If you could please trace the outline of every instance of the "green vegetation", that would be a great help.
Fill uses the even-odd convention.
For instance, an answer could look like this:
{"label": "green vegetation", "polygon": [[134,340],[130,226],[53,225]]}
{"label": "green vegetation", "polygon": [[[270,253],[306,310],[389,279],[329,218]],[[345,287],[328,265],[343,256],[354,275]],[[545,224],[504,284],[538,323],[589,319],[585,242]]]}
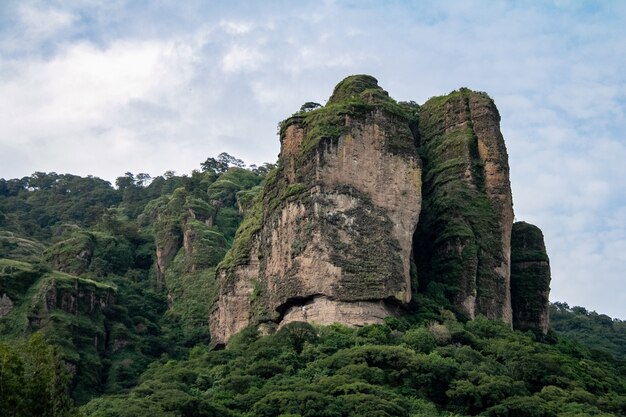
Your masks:
{"label": "green vegetation", "polygon": [[20,179],[0,180],[0,212],[4,213],[4,217],[0,222],[0,227],[5,231],[13,232],[25,238],[46,239],[53,236],[55,227],[64,223],[73,223],[86,227],[95,225],[104,211],[108,208],[120,202],[120,195],[111,187],[110,183],[98,178],[90,177],[83,178],[74,175],[36,172],[31,176]]}
{"label": "green vegetation", "polygon": [[[363,119],[376,110],[384,111],[393,118],[402,120],[410,126],[413,131],[417,126],[417,119],[419,112],[419,106],[414,103],[398,103],[390,97],[386,91],[379,87],[376,79],[366,75],[353,75],[345,79],[337,85],[333,94],[324,107],[314,107],[302,110],[280,124],[279,132],[282,139],[288,127],[294,124],[302,126],[306,132],[300,147],[300,162],[304,163],[312,151],[325,141],[338,139],[342,135],[349,132],[350,127],[346,122],[347,118],[356,119]],[[413,137],[398,136],[397,141],[389,145],[390,152],[414,152]]]}
{"label": "green vegetation", "polygon": [[[423,193],[422,209],[417,232],[414,238],[414,250],[418,272],[419,291],[431,295],[441,293],[449,306],[458,305],[470,295],[476,295],[480,306],[480,298],[489,299],[488,292],[503,293],[502,281],[496,276],[495,267],[501,263],[503,255],[500,243],[500,229],[498,213],[484,191],[484,170],[478,154],[477,139],[472,127],[469,106],[470,95],[484,96],[462,88],[446,96],[433,98],[421,106],[419,123],[420,145],[418,150],[424,164]],[[455,121],[446,120],[448,108],[460,119]],[[462,123],[462,126],[449,127],[447,123]],[[485,304],[484,311],[497,308]],[[455,311],[458,315],[464,312]]]}
{"label": "green vegetation", "polygon": [[138,376],[149,362],[165,351],[165,345],[159,339],[159,331],[156,323],[165,308],[164,299],[151,291],[147,285],[132,281],[133,274],[122,276],[108,276],[106,281],[75,276],[15,261],[0,260],[2,266],[0,276],[0,293],[4,293],[12,300],[13,308],[0,319],[0,334],[3,340],[16,342],[37,330],[50,343],[57,346],[62,357],[73,369],[73,398],[84,402],[95,393],[116,391],[134,385]]}
{"label": "green vegetation", "polygon": [[0,252],[4,258],[11,259],[36,259],[41,256],[45,248],[44,245],[34,240],[23,238],[12,232],[4,231],[0,231]]}
{"label": "green vegetation", "polygon": [[57,349],[45,342],[41,334],[35,334],[27,340],[14,345],[10,345],[0,342],[0,409],[3,415],[9,417],[31,417],[35,416],[58,417],[79,416],[78,412],[73,407],[73,403],[69,396],[69,384],[71,380],[71,374],[61,359]]}
{"label": "green vegetation", "polygon": [[[202,174],[198,174],[198,185],[194,188],[180,187],[173,192],[149,203],[139,217],[139,222],[155,236],[156,249],[160,252],[160,266],[165,268],[157,278],[159,285],[166,289],[170,305],[162,323],[167,341],[184,350],[199,343],[208,344],[210,339],[207,320],[209,307],[214,302],[216,295],[216,267],[224,258],[233,241],[241,222],[240,209],[246,207],[249,211],[252,197],[249,193],[257,194],[259,185],[263,178],[261,174],[239,167],[232,167],[225,170],[219,165],[212,170],[207,168]],[[207,161],[207,167],[216,165],[216,161]]]}
{"label": "green vegetation", "polygon": [[550,305],[550,320],[551,328],[560,334],[578,342],[591,350],[596,354],[611,356],[620,361],[622,369],[626,371],[626,321],[618,319],[613,319],[608,316],[576,306],[571,308],[567,303],[557,302]]}
{"label": "green vegetation", "polygon": [[255,201],[250,209],[248,214],[237,231],[235,237],[233,246],[226,254],[219,266],[220,269],[228,269],[246,262],[249,256],[252,243],[253,235],[261,229],[263,217],[263,209],[262,200],[257,196]]}
{"label": "green vegetation", "polygon": [[[543,235],[540,229],[530,224],[523,222],[515,222],[512,227],[511,246],[511,300],[513,312],[513,323],[515,327],[523,330],[546,330],[548,313],[546,307],[549,303],[548,298],[551,277],[549,262],[544,243]],[[539,327],[543,325],[543,329]]]}
{"label": "green vegetation", "polygon": [[516,222],[513,226],[511,244],[512,248],[511,259],[511,263],[520,262],[547,262],[549,261],[544,243],[543,235],[540,229],[533,225],[523,222]]}
{"label": "green vegetation", "polygon": [[328,101],[330,103],[335,103],[348,100],[358,95],[367,90],[376,89],[380,89],[378,82],[374,77],[362,74],[360,75],[355,75],[349,76],[344,79],[338,84],[336,86],[331,96]]}
{"label": "green vegetation", "polygon": [[[19,180],[0,180],[0,209],[3,213],[0,233],[0,341],[15,346],[35,332],[53,345],[70,370],[72,398],[83,404],[95,395],[123,393],[137,384],[139,376],[151,362],[162,356],[175,358],[185,354],[192,345],[209,343],[207,316],[209,305],[215,297],[215,269],[226,253],[241,220],[239,208],[249,204],[248,191],[258,186],[271,165],[246,169],[236,165],[239,160],[223,153],[215,160],[217,169],[211,169],[209,159],[203,172],[195,171],[189,176],[176,176],[173,172],[151,179],[148,175],[127,173],[116,181],[117,189],[98,178],[39,173]],[[173,250],[158,278],[155,266],[157,250]]]}
{"label": "green vegetation", "polygon": [[[442,126],[446,106],[466,105],[470,93],[487,100],[488,96],[463,89],[425,104],[397,103],[370,76],[357,75],[340,82],[326,106],[310,103],[281,125],[281,137],[291,123],[304,128],[304,140],[291,161],[246,168],[242,161],[225,153],[209,158],[189,175],[178,176],[170,171],[159,177],[127,172],[112,184],[94,177],[39,173],[20,179],[0,180],[0,414],[11,416],[175,417],[208,416],[338,416],[418,416],[569,417],[626,415],[626,342],[624,322],[561,303],[551,306],[554,331],[539,338],[532,332],[519,332],[480,316],[473,321],[451,310],[455,296],[463,290],[460,277],[470,274],[483,281],[478,291],[496,291],[487,284],[498,259],[497,215],[484,193],[484,180],[471,125],[451,132]],[[247,328],[232,337],[226,349],[209,351],[208,316],[217,294],[216,274],[230,274],[234,267],[248,262],[253,244],[258,243],[259,257],[263,257],[262,224],[274,221],[282,206],[289,203],[311,204],[312,153],[347,132],[347,121],[382,115],[386,121],[401,121],[403,131],[384,143],[388,152],[415,155],[416,143],[425,165],[423,212],[414,248],[420,258],[411,264],[411,281],[417,294],[402,318],[386,318],[385,323],[357,328],[290,323],[276,332],[274,323]],[[358,220],[350,246],[342,242],[336,227],[344,219],[331,214],[318,223],[301,220],[290,253],[295,258],[307,248],[312,232],[329,234],[330,256],[341,253],[362,263],[331,259],[347,277],[340,290],[379,297],[381,286],[403,278],[398,246],[382,253],[393,226],[370,200],[352,187],[339,185],[326,191],[358,197],[361,205],[344,213]],[[519,223],[513,237],[513,262],[546,262],[539,229]],[[261,302],[269,295],[266,282],[252,282],[253,315],[266,321],[274,315]],[[286,170],[291,168],[295,177],[287,179]],[[463,179],[472,176],[471,186]]]}
{"label": "green vegetation", "polygon": [[412,325],[405,320],[389,319],[385,324],[353,329],[338,325],[317,328],[301,323],[289,324],[272,336],[260,337],[254,329],[247,329],[233,338],[226,350],[210,352],[200,347],[193,349],[185,360],[155,362],[144,374],[138,386],[125,395],[98,398],[81,408],[87,416],[168,416],[189,415],[252,416],[462,416],[471,415],[498,416],[545,416],[620,415],[626,412],[626,374],[614,372],[614,361],[559,337],[552,337],[548,343],[536,343],[532,334],[513,331],[502,323],[489,321],[481,317],[465,324],[455,321],[449,313],[443,312],[436,321],[430,322],[412,318],[418,322]]}

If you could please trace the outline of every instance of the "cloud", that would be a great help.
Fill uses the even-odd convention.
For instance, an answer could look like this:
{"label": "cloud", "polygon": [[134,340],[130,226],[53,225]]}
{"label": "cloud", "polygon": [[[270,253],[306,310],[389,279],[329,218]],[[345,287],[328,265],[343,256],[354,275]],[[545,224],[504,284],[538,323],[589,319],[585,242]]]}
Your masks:
{"label": "cloud", "polygon": [[8,99],[0,100],[3,133],[17,143],[29,144],[46,134],[63,134],[90,126],[106,124],[116,112],[122,111],[133,101],[144,99],[157,102],[184,83],[189,62],[193,59],[188,48],[171,42],[141,42],[135,43],[120,41],[105,49],[101,49],[85,43],[73,44],[52,60],[35,59],[22,62],[18,71],[0,83],[0,95]]}
{"label": "cloud", "polygon": [[224,55],[222,62],[222,68],[224,72],[229,73],[258,69],[264,60],[264,56],[259,51],[246,47],[235,45]]}
{"label": "cloud", "polygon": [[221,21],[219,25],[223,30],[230,34],[238,35],[245,34],[249,32],[253,29],[255,25],[250,22],[240,21]]}
{"label": "cloud", "polygon": [[9,4],[5,6],[8,10],[12,10],[14,18],[12,24],[7,25],[11,30],[4,32],[0,42],[0,51],[4,54],[10,55],[20,53],[28,52],[41,46],[57,35],[69,31],[77,18],[73,13],[48,5],[37,5],[26,3],[18,3],[17,5]]}
{"label": "cloud", "polygon": [[498,106],[509,153],[516,216],[543,228],[553,265],[553,298],[626,318],[623,277],[625,241],[626,173],[626,122],[626,5],[605,2],[592,9],[570,4],[496,3],[487,8],[480,2],[359,3],[358,8],[348,3],[330,1],[298,4],[231,2],[227,5],[193,0],[180,7],[173,1],[139,5],[127,0],[107,2],[10,2],[0,16],[0,177],[24,176],[39,170],[99,175],[111,180],[127,171],[158,174],[170,169],[186,174],[208,156],[225,151],[254,164],[275,160],[278,149],[275,125],[308,101],[325,102],[337,81],[352,73],[372,73],[396,99],[421,101],[463,86],[489,92]]}

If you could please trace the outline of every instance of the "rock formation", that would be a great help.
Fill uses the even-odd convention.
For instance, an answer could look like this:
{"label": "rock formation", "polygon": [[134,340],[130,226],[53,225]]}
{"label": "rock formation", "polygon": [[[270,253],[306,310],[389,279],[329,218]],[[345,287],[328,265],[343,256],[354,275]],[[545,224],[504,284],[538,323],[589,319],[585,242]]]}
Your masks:
{"label": "rock formation", "polygon": [[252,323],[271,322],[281,325],[294,320],[314,321],[320,323],[343,322],[356,325],[379,322],[411,299],[410,263],[413,233],[418,221],[421,203],[421,164],[411,129],[414,122],[413,107],[396,104],[371,76],[353,76],[339,83],[325,108],[299,113],[282,123],[280,153],[277,172],[270,174],[255,212],[244,221],[231,251],[219,270],[219,299],[211,320],[212,343],[223,343],[234,333]]}
{"label": "rock formation", "polygon": [[511,235],[513,216],[507,153],[499,127],[500,116],[492,100],[485,94],[462,89],[447,96],[433,98],[421,107],[414,103],[396,103],[370,76],[356,75],[339,82],[325,107],[307,106],[280,124],[281,149],[277,169],[269,173],[262,192],[253,201],[230,249],[217,271],[218,299],[209,316],[212,345],[223,345],[233,334],[250,325],[276,327],[295,321],[357,325],[381,322],[386,316],[404,314],[416,291],[443,296],[455,312],[471,319],[479,314],[511,324],[516,316],[511,307]]}
{"label": "rock formation", "polygon": [[424,196],[424,211],[415,240],[415,253],[421,290],[426,290],[429,285],[437,284],[458,310],[470,319],[481,313],[491,319],[502,319],[508,323],[512,322],[510,294],[510,244],[513,215],[507,151],[499,127],[500,116],[492,100],[485,94],[462,89],[449,95],[430,99],[421,107],[419,121],[420,143],[419,151],[425,161]]}
{"label": "rock formation", "polygon": [[535,226],[524,222],[516,222],[513,226],[511,256],[511,289],[513,312],[513,324],[515,328],[523,330],[534,330],[545,334],[548,330],[549,322],[548,310],[549,304],[550,276],[550,266],[541,230]]}

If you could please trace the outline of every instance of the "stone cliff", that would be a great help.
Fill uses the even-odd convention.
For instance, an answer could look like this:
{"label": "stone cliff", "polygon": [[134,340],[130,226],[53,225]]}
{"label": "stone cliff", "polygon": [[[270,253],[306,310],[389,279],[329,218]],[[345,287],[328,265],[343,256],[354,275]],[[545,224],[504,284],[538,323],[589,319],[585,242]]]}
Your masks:
{"label": "stone cliff", "polygon": [[419,152],[425,160],[424,195],[424,211],[415,240],[415,253],[421,290],[438,287],[460,312],[471,319],[480,313],[491,319],[502,319],[508,323],[512,322],[510,291],[510,245],[513,214],[507,151],[499,127],[500,116],[492,100],[485,94],[462,89],[447,96],[432,98],[421,107],[419,120],[420,142]]}
{"label": "stone cliff", "polygon": [[269,330],[294,321],[356,325],[381,322],[385,317],[407,313],[415,292],[441,296],[448,300],[446,307],[469,319],[480,314],[512,324],[516,315],[511,302],[511,236],[513,217],[507,153],[499,127],[500,116],[492,100],[485,94],[462,89],[447,96],[433,98],[423,105],[393,101],[372,76],[356,75],[339,82],[325,107],[308,105],[280,124],[281,149],[276,170],[268,174],[263,189],[250,205],[232,246],[217,271],[218,299],[210,314],[212,345],[223,345],[233,334],[250,325]]}
{"label": "stone cliff", "polygon": [[524,222],[516,222],[513,226],[511,256],[511,288],[513,312],[513,327],[523,330],[533,330],[547,333],[549,325],[549,318],[548,314],[550,282],[550,266],[541,230],[535,226]]}
{"label": "stone cliff", "polygon": [[412,131],[415,109],[408,105],[402,106],[393,101],[371,76],[354,76],[339,83],[326,107],[309,112],[301,112],[283,122],[281,130],[281,149],[277,171],[269,175],[255,212],[244,221],[231,251],[219,269],[219,299],[211,320],[212,343],[223,343],[234,333],[250,324],[263,322],[280,325],[293,321],[340,322],[356,325],[378,322],[412,299],[410,264],[413,234],[419,217],[421,202],[421,165]]}

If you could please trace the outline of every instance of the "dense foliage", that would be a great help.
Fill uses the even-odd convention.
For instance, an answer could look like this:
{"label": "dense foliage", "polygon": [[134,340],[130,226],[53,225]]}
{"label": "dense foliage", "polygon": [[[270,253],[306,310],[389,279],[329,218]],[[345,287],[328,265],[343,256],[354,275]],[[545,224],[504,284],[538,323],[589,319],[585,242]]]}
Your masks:
{"label": "dense foliage", "polygon": [[414,324],[395,319],[388,320],[386,324],[353,329],[338,325],[317,328],[303,323],[292,323],[270,336],[260,337],[254,329],[247,329],[233,339],[226,350],[209,352],[203,347],[195,348],[185,360],[164,360],[151,366],[141,378],[141,383],[127,395],[98,398],[81,409],[88,416],[289,416],[460,416],[470,415],[499,416],[608,416],[626,413],[626,373],[615,373],[613,360],[605,356],[595,356],[591,351],[559,337],[552,337],[540,344],[532,334],[510,330],[505,324],[480,318],[464,324],[456,321],[451,313],[444,311],[437,321]]}
{"label": "dense foliage", "polygon": [[27,340],[14,345],[0,344],[0,408],[3,416],[12,417],[28,417],[35,416],[58,417],[66,417],[78,415],[69,396],[68,388],[71,377],[71,373],[66,367],[57,349],[45,342],[41,334],[36,333]]}
{"label": "dense foliage", "polygon": [[[11,416],[66,416],[81,413],[87,416],[450,416],[605,416],[626,414],[625,330],[623,322],[557,302],[552,309],[554,329],[581,342],[586,348],[555,333],[541,340],[482,318],[464,323],[442,307],[448,301],[436,290],[419,296],[406,320],[391,319],[384,324],[352,329],[337,325],[320,328],[298,323],[288,325],[273,335],[261,336],[253,328],[236,335],[225,350],[207,351],[210,338],[207,327],[208,307],[215,298],[215,268],[236,264],[246,252],[237,246],[224,258],[237,233],[246,237],[259,223],[257,206],[263,185],[273,180],[272,165],[246,168],[239,159],[222,154],[201,164],[202,169],[180,177],[170,171],[159,177],[128,173],[118,178],[115,187],[99,178],[40,173],[20,179],[0,180],[0,414]],[[300,117],[326,117],[315,103],[308,103]],[[275,198],[291,198],[298,189],[284,189]],[[395,112],[409,112],[413,107],[391,103]],[[350,83],[337,93],[351,95]],[[82,407],[73,409],[73,399]]]}
{"label": "dense foliage", "polygon": [[[71,369],[72,396],[81,404],[95,395],[124,392],[137,384],[139,376],[150,362],[164,355],[177,358],[197,343],[208,344],[207,309],[214,292],[214,272],[233,239],[249,197],[244,193],[258,185],[272,166],[243,168],[241,161],[227,154],[222,154],[215,158],[210,158],[189,176],[176,176],[172,171],[152,179],[146,174],[127,173],[116,180],[117,189],[99,178],[40,173],[17,180],[0,180],[0,340],[15,346],[35,331],[58,348],[58,352]],[[170,262],[160,275],[155,273],[155,263],[164,244],[172,251]]]}
{"label": "dense foliage", "polygon": [[586,308],[576,306],[570,308],[568,303],[556,302],[550,305],[550,311],[551,327],[560,334],[575,340],[598,353],[602,353],[614,356],[617,360],[626,361],[626,321],[618,319],[613,319],[609,316],[585,309]]}

